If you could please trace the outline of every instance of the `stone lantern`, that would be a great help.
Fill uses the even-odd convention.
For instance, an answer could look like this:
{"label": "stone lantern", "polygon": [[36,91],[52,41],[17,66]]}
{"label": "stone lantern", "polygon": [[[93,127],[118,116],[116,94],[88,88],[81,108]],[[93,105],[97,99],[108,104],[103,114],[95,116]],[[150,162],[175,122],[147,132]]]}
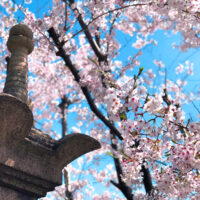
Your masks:
{"label": "stone lantern", "polygon": [[101,147],[98,141],[86,135],[77,133],[70,134],[57,141],[44,134],[39,130],[33,127],[33,115],[28,105],[28,64],[27,60],[28,56],[33,50],[34,46],[32,41],[33,37],[32,31],[25,24],[19,24],[10,29],[9,38],[7,43],[8,49],[11,53],[7,69],[7,75],[4,89],[0,96],[0,200],[35,200],[38,198],[45,196],[48,191],[52,191],[57,186],[62,184],[62,170],[65,166],[78,157],[86,153]]}

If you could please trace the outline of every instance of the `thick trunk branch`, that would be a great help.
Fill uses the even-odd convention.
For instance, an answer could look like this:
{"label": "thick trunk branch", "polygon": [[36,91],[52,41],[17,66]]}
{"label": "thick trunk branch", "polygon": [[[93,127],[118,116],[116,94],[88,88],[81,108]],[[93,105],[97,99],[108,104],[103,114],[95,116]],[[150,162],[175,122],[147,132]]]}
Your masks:
{"label": "thick trunk branch", "polygon": [[143,174],[143,181],[146,193],[149,194],[152,192],[153,188],[153,186],[150,172],[148,168],[146,168],[143,164],[142,166],[142,170],[141,170]]}
{"label": "thick trunk branch", "polygon": [[[111,183],[119,189],[124,195],[127,199],[128,200],[133,200],[132,188],[127,185],[123,180],[122,178],[123,172],[119,159],[114,156],[113,158],[114,160],[116,171],[118,179],[118,183],[115,182],[111,180]],[[111,139],[111,145],[114,150],[117,150],[117,148],[116,144],[113,143]],[[115,138],[114,135],[113,138]]]}
{"label": "thick trunk branch", "polygon": [[[143,178],[143,182],[145,189],[146,193],[149,194],[153,191],[153,186],[151,176],[149,169],[144,166],[144,164],[142,164],[142,167],[141,172],[143,173],[142,178]],[[140,140],[136,140],[135,143],[135,147],[138,147],[140,143]]]}

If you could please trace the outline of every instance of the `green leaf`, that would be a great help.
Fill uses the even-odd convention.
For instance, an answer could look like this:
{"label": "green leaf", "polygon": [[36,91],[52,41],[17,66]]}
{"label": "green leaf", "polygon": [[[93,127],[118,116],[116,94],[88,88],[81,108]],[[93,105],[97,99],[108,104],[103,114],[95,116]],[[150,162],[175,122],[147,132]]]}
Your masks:
{"label": "green leaf", "polygon": [[98,65],[98,63],[96,59],[91,59],[93,58],[88,56],[88,59],[96,65]]}
{"label": "green leaf", "polygon": [[191,120],[192,119],[188,119],[187,126],[188,126]]}
{"label": "green leaf", "polygon": [[172,142],[176,144],[178,143],[176,141],[172,139]]}
{"label": "green leaf", "polygon": [[114,158],[118,158],[112,154],[112,153],[108,151],[107,154]]}
{"label": "green leaf", "polygon": [[140,76],[143,71],[143,69],[145,68],[141,67],[140,66],[138,76]]}
{"label": "green leaf", "polygon": [[113,157],[113,154],[110,152],[108,152],[106,153]]}
{"label": "green leaf", "polygon": [[164,174],[165,172],[165,170],[163,170],[162,166],[161,169],[161,174]]}
{"label": "green leaf", "polygon": [[170,156],[171,154],[170,153],[166,153],[165,156]]}
{"label": "green leaf", "polygon": [[127,118],[126,114],[125,113],[125,112],[121,113],[120,114],[120,119],[122,120],[126,120]]}

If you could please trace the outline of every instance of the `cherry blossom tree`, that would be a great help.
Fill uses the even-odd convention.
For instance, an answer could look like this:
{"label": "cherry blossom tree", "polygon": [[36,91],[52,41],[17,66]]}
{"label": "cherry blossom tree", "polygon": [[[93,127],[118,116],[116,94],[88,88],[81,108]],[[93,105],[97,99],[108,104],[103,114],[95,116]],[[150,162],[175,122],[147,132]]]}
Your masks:
{"label": "cherry blossom tree", "polygon": [[[35,47],[34,52],[30,55],[29,66],[29,96],[32,101],[36,127],[42,122],[42,129],[55,138],[61,137],[51,130],[54,123],[62,118],[63,135],[67,133],[65,106],[73,103],[67,110],[69,115],[74,112],[77,121],[72,130],[84,132],[99,140],[102,146],[100,150],[93,152],[78,160],[78,165],[83,166],[91,161],[97,164],[105,157],[110,157],[113,161],[113,165],[109,163],[99,170],[90,167],[86,170],[69,165],[67,168],[68,174],[83,175],[78,181],[70,180],[54,191],[55,198],[82,199],[91,197],[95,200],[102,199],[187,199],[200,199],[199,187],[200,182],[199,169],[200,163],[199,122],[188,120],[182,106],[199,98],[194,91],[194,97],[189,98],[183,89],[185,84],[184,79],[179,79],[174,82],[166,78],[165,84],[156,85],[156,90],[152,93],[150,89],[154,84],[156,77],[153,70],[140,65],[140,57],[143,53],[144,47],[150,44],[157,46],[157,41],[151,37],[157,30],[170,31],[174,34],[179,33],[182,39],[181,43],[174,43],[173,47],[185,51],[191,48],[198,48],[200,44],[200,0],[134,0],[130,1],[118,0],[91,0],[87,1],[63,0],[53,0],[53,6],[41,19],[26,6],[31,1],[24,1],[24,5],[17,1],[3,0],[0,4],[3,9],[1,16],[0,36],[2,40],[1,44],[1,58],[0,69],[3,75],[1,79],[5,78],[6,59],[9,55],[6,48],[9,28],[18,22],[19,12],[23,17],[20,22],[29,25],[34,33]],[[121,34],[136,38],[131,46],[135,49],[134,55],[127,56],[125,60],[120,59],[120,49],[123,45],[120,39]],[[89,174],[94,180],[102,183],[106,186],[115,188],[116,193],[107,191],[101,194],[93,193],[94,188],[86,178]],[[178,74],[189,76],[193,75],[193,64],[188,61],[179,65],[173,70]],[[164,68],[164,62],[155,59],[154,63],[160,68]],[[117,192],[123,194],[124,197],[118,195]],[[142,192],[144,187],[146,193]],[[65,173],[67,181],[69,179]]]}

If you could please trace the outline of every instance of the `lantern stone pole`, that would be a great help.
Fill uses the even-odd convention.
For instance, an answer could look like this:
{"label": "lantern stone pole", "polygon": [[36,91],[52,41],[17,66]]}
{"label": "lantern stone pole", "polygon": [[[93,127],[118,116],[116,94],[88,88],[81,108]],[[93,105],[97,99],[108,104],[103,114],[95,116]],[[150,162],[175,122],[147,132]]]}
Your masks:
{"label": "lantern stone pole", "polygon": [[37,198],[44,197],[48,191],[52,191],[57,186],[62,184],[62,169],[73,160],[84,154],[97,149],[100,148],[99,142],[93,138],[83,134],[75,133],[68,135],[57,141],[46,135],[39,130],[33,127],[33,115],[28,105],[28,56],[33,50],[33,35],[31,30],[25,24],[19,24],[10,29],[9,38],[7,43],[8,49],[11,53],[11,57],[8,64],[7,71],[7,75],[4,89],[0,96],[0,200],[36,200]]}

